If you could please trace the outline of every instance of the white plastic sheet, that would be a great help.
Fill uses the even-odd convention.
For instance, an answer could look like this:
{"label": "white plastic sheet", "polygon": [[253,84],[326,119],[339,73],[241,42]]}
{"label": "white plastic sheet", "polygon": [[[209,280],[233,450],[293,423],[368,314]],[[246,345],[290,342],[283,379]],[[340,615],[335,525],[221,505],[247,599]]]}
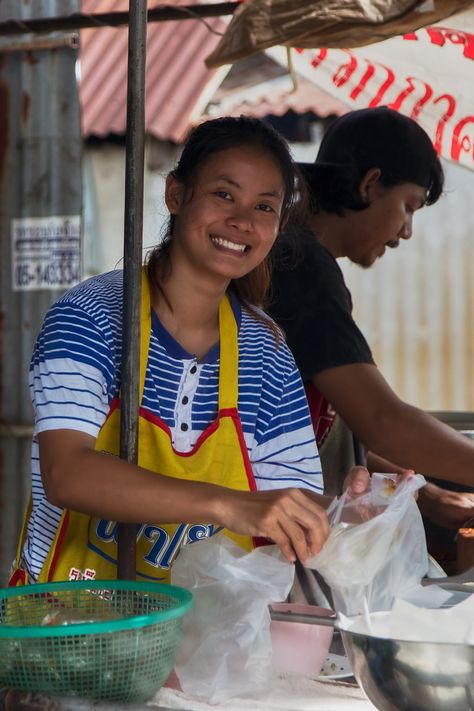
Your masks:
{"label": "white plastic sheet", "polygon": [[[383,638],[417,642],[431,642],[447,644],[467,644],[474,645],[474,594],[455,604],[437,608],[433,606],[433,597],[432,593],[435,586],[424,588],[425,600],[421,596],[416,604],[397,598],[391,611],[373,614],[368,621],[365,616],[349,617],[339,614],[338,627],[342,629]],[[446,591],[440,591],[445,595]]]}
{"label": "white plastic sheet", "polygon": [[224,536],[216,536],[211,539],[187,546],[182,549],[172,569],[172,582],[191,590],[194,598],[193,610],[184,619],[183,640],[175,670],[184,693],[215,703],[234,697],[253,693],[269,688],[274,674],[271,663],[272,653],[268,604],[286,599],[293,581],[295,567],[286,560],[276,546],[263,546],[248,553]]}

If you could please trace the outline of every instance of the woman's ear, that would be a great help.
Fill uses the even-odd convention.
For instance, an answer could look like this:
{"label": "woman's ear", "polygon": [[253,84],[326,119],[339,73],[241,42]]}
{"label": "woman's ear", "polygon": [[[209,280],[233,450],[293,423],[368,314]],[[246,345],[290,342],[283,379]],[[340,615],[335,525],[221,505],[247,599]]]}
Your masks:
{"label": "woman's ear", "polygon": [[166,177],[165,198],[165,202],[170,214],[175,215],[178,213],[183,200],[184,192],[184,186],[182,182],[171,173]]}
{"label": "woman's ear", "polygon": [[366,172],[359,185],[359,193],[362,199],[365,203],[370,204],[375,196],[375,192],[381,186],[379,181],[381,174],[381,170],[377,168],[371,168]]}

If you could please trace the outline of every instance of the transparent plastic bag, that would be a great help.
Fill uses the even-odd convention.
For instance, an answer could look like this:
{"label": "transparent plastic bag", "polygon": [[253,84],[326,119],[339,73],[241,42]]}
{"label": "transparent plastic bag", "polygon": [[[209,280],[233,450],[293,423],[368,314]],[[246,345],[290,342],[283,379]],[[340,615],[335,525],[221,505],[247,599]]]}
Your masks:
{"label": "transparent plastic bag", "polygon": [[336,610],[348,615],[361,614],[367,610],[371,612],[391,609],[395,598],[409,595],[409,591],[419,586],[429,567],[425,534],[422,519],[414,497],[415,492],[425,484],[425,479],[420,474],[409,477],[396,486],[396,475],[373,474],[367,492],[356,499],[348,490],[333,502],[328,510],[331,532],[321,552],[309,562],[308,567],[318,570],[331,589]]}
{"label": "transparent plastic bag", "polygon": [[208,540],[182,548],[172,568],[172,583],[189,589],[193,593],[194,603],[191,612],[185,617],[183,625],[183,640],[175,667],[175,671],[184,692],[213,703],[217,703],[236,696],[242,696],[269,688],[273,677],[269,604],[286,598],[293,582],[294,568],[274,545],[257,548],[248,553],[227,537],[218,535]]}

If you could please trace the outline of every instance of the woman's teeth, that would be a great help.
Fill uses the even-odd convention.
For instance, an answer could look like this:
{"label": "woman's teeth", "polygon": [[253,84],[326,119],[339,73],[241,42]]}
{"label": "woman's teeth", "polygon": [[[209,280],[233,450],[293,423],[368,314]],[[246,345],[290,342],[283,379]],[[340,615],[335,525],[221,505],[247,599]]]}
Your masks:
{"label": "woman's teeth", "polygon": [[238,252],[244,252],[246,248],[246,244],[238,244],[224,239],[220,237],[211,236],[211,239],[213,243],[225,248]]}

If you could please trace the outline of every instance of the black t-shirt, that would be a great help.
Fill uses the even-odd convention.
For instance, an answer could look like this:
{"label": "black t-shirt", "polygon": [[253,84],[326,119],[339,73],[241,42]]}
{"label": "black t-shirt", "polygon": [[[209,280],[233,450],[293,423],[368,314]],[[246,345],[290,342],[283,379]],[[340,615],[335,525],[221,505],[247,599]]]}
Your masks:
{"label": "black t-shirt", "polygon": [[370,347],[352,317],[352,300],[341,270],[332,254],[320,244],[311,232],[300,230],[296,233],[280,235],[273,250],[273,272],[270,302],[267,311],[281,327],[305,382],[309,381],[317,374],[326,369],[354,363],[374,363]]}

